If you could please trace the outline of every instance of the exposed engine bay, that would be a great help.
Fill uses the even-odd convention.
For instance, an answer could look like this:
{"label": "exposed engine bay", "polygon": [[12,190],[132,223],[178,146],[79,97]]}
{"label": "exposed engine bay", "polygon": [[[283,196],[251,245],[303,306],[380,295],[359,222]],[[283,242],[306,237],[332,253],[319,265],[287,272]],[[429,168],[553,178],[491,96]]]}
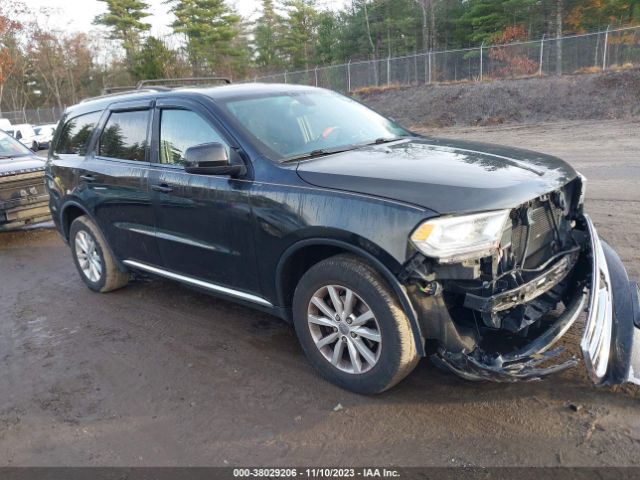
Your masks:
{"label": "exposed engine bay", "polygon": [[590,274],[589,261],[591,254],[588,229],[582,213],[581,179],[577,178],[564,187],[512,209],[503,231],[499,247],[492,256],[455,263],[441,263],[417,253],[406,267],[404,281],[413,299],[428,340],[434,341],[432,352],[435,361],[467,379],[506,381],[533,379],[576,365],[577,359],[573,358],[543,369],[539,365],[559,355],[562,349],[550,350],[551,346],[565,333],[585,309]]}

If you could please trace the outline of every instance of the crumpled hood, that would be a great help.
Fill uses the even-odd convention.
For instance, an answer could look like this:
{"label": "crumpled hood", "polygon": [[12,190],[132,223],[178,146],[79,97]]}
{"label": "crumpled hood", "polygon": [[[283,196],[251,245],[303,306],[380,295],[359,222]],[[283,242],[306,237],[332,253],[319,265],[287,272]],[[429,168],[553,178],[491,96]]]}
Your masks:
{"label": "crumpled hood", "polygon": [[5,159],[0,158],[0,176],[4,176],[30,172],[41,170],[44,170],[45,166],[45,160],[33,155],[26,155],[24,156]]}
{"label": "crumpled hood", "polygon": [[299,176],[306,182],[316,186],[366,194],[414,204],[442,214],[447,214],[512,208],[566,184],[577,176],[575,170],[565,162],[549,155],[518,149],[474,142],[418,138],[385,145],[372,146],[356,150],[300,162],[297,169]]}

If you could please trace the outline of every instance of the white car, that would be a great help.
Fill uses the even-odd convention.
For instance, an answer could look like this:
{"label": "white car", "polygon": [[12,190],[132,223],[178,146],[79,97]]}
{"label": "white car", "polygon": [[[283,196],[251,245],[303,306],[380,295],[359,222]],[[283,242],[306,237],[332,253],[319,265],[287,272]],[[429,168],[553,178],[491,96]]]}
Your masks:
{"label": "white car", "polygon": [[39,147],[38,141],[36,133],[33,128],[31,124],[16,124],[18,125],[13,125],[5,130],[6,132],[24,145],[34,151],[38,151]]}
{"label": "white car", "polygon": [[48,149],[50,145],[54,135],[57,124],[46,124],[40,125],[34,128],[36,135],[36,140],[40,149]]}

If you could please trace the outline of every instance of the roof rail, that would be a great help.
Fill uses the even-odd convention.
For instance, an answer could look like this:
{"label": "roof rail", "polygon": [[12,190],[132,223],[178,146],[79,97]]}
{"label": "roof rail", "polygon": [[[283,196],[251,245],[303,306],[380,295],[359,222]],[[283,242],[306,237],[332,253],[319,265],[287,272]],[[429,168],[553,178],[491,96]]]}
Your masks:
{"label": "roof rail", "polygon": [[148,88],[155,88],[148,85],[151,84],[165,84],[164,87],[183,87],[185,82],[193,83],[200,82],[210,82],[209,84],[217,83],[219,82],[225,84],[231,84],[231,80],[226,77],[217,77],[194,77],[174,78],[152,79],[140,80],[136,86],[137,89]]}
{"label": "roof rail", "polygon": [[[104,87],[100,96],[83,99],[80,103],[101,98],[116,96],[129,92],[144,91],[169,91],[173,88],[184,86],[184,82],[220,82],[224,84],[231,84],[231,79],[224,77],[187,77],[183,78],[148,79],[140,80],[135,86],[116,86]],[[152,83],[168,84],[170,85],[148,85]]]}

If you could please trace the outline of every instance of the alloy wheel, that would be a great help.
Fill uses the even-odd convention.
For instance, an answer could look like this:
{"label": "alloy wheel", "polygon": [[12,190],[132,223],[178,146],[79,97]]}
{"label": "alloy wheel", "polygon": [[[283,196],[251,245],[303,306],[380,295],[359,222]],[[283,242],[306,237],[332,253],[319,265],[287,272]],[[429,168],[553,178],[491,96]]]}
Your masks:
{"label": "alloy wheel", "polygon": [[382,337],[379,325],[370,307],[351,289],[338,285],[327,285],[317,290],[311,298],[308,308],[308,325],[313,341],[323,357],[336,368],[344,372],[354,374],[362,374],[372,369],[378,362],[382,347]]}
{"label": "alloy wheel", "polygon": [[95,241],[89,234],[82,230],[81,230],[76,234],[75,241],[75,253],[81,270],[87,279],[93,282],[97,282],[100,278],[102,274],[102,262]]}

